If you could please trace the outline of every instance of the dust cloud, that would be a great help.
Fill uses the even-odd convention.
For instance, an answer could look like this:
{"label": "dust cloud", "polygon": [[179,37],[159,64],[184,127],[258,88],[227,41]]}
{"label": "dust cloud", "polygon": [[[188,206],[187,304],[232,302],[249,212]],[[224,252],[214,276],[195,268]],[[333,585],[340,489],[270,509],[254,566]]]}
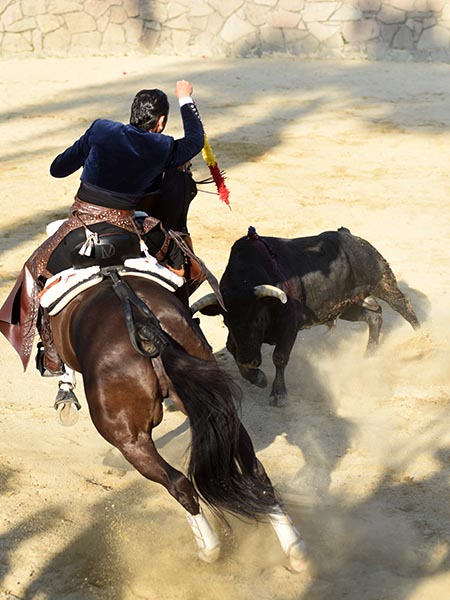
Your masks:
{"label": "dust cloud", "polygon": [[[211,566],[197,561],[194,542],[182,510],[162,487],[144,480],[101,439],[91,423],[80,381],[77,390],[83,407],[76,427],[60,427],[53,411],[56,381],[42,378],[32,367],[24,374],[15,352],[1,339],[0,484],[0,597],[40,600],[198,600],[301,600],[422,600],[446,598],[450,587],[450,552],[449,307],[450,237],[448,165],[450,161],[450,76],[447,65],[411,63],[317,62],[286,58],[228,60],[132,57],[2,61],[0,142],[1,172],[0,292],[4,299],[24,261],[45,235],[46,222],[64,217],[76,191],[79,173],[60,181],[48,175],[50,160],[82,134],[93,119],[101,116],[126,121],[133,93],[145,87],[160,87],[172,93],[176,79],[190,78],[208,136],[221,168],[226,169],[232,211],[209,194],[199,192],[191,207],[189,225],[196,251],[218,278],[224,269],[231,244],[253,225],[261,235],[306,236],[344,226],[373,244],[389,262],[403,291],[409,296],[423,326],[417,331],[383,303],[384,321],[379,351],[366,357],[367,329],[364,324],[340,322],[332,333],[321,327],[300,332],[286,372],[290,400],[284,408],[269,407],[269,393],[243,381],[225,348],[226,330],[220,318],[201,317],[201,324],[221,365],[235,376],[243,391],[242,416],[260,457],[308,547],[311,569],[307,576],[292,575],[270,526],[230,520],[230,529],[215,521],[223,546],[221,559]],[[188,426],[180,413],[167,412],[155,435],[161,454],[176,467],[184,468],[189,440]],[[263,369],[272,381],[271,347],[263,348]],[[181,123],[172,109],[167,131],[178,136]],[[197,180],[208,176],[201,158],[193,166]],[[210,290],[205,283],[192,300]]]}

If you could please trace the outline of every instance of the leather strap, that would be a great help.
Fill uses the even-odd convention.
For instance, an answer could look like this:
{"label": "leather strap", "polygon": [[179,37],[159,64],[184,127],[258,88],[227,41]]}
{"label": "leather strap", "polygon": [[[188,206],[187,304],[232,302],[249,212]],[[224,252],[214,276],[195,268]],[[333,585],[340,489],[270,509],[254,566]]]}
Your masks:
{"label": "leather strap", "polygon": [[168,230],[167,233],[170,238],[176,243],[185,254],[194,260],[199,264],[203,271],[205,275],[207,280],[214,292],[220,305],[225,312],[226,310],[222,295],[220,291],[218,280],[206,266],[204,262],[198,257],[194,253],[185,242],[180,234],[172,230]]}
{"label": "leather strap", "polygon": [[[169,343],[167,334],[163,331],[157,318],[147,305],[137,296],[126,282],[122,280],[118,274],[116,269],[107,269],[102,269],[103,274],[110,277],[113,283],[113,289],[121,301],[124,311],[125,320],[131,343],[136,351],[140,354],[150,358],[154,358],[158,356],[163,348]],[[133,316],[132,305],[136,307],[146,318],[146,322],[141,326],[141,330],[146,334],[146,338],[154,344],[154,351],[147,351],[140,347],[137,341],[136,328]]]}

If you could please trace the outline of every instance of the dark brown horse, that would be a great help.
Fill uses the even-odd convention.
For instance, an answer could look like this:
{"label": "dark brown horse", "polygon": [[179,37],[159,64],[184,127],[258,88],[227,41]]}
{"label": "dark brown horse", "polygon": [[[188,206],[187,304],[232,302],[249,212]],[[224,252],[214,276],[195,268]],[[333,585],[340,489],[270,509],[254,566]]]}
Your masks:
{"label": "dark brown horse", "polygon": [[[153,318],[134,308],[133,326],[136,334],[133,344],[127,328],[124,310],[112,280],[108,278],[81,294],[52,319],[52,327],[57,348],[65,364],[81,374],[91,417],[99,433],[111,444],[145,477],[164,486],[184,508],[198,545],[200,558],[210,562],[219,556],[220,541],[200,509],[200,499],[220,515],[227,512],[254,519],[267,515],[294,570],[301,571],[305,564],[302,540],[286,514],[280,507],[269,479],[255,454],[252,443],[238,416],[235,385],[218,365],[211,350],[200,329],[183,303],[172,293],[154,282],[136,277],[128,277],[127,281],[139,300],[149,307]],[[157,451],[152,438],[152,431],[163,419],[163,399],[168,396],[189,418],[192,438],[188,471],[186,476],[167,463]]]}

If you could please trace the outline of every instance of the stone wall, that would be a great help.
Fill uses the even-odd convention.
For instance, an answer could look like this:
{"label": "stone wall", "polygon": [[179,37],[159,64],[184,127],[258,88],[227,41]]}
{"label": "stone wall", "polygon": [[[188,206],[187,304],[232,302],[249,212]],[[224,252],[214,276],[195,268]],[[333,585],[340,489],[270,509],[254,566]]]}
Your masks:
{"label": "stone wall", "polygon": [[0,0],[0,56],[69,56],[122,54],[140,52],[171,55],[258,56],[269,54],[287,54],[312,57],[338,57],[405,60],[450,60],[450,1],[446,0],[150,0]]}

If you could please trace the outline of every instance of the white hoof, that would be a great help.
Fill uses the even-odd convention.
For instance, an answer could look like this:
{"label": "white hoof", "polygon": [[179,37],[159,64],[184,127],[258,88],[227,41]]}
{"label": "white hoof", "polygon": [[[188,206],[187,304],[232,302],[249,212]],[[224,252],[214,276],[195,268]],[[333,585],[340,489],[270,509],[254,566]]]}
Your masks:
{"label": "white hoof", "polygon": [[292,570],[297,573],[302,573],[306,571],[307,567],[307,560],[306,556],[305,547],[303,541],[299,541],[299,542],[291,546],[288,552],[289,563]]}
{"label": "white hoof", "polygon": [[199,549],[198,553],[198,557],[203,561],[208,563],[212,563],[214,562],[219,558],[220,554],[220,545],[217,545],[217,546],[211,549],[207,549],[205,548]]}

